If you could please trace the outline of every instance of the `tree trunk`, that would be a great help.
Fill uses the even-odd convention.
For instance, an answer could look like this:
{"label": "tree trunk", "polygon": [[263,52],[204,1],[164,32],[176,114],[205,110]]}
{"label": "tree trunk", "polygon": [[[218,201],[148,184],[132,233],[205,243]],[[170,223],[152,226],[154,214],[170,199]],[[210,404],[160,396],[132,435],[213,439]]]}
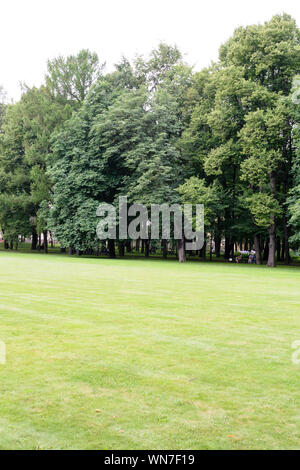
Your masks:
{"label": "tree trunk", "polygon": [[274,214],[271,214],[272,223],[269,228],[269,249],[267,266],[270,267],[275,267],[275,263],[276,243],[276,230],[275,219]]}
{"label": "tree trunk", "polygon": [[214,242],[215,240],[215,254],[216,258],[219,258],[220,257],[221,243],[221,239],[220,235],[215,235]]}
{"label": "tree trunk", "polygon": [[145,257],[149,257],[150,248],[150,244],[149,240],[144,240],[145,244],[144,242],[145,252]]}
{"label": "tree trunk", "polygon": [[281,261],[281,240],[279,236],[277,236],[276,239],[276,254],[277,256],[276,255],[277,262]]}
{"label": "tree trunk", "polygon": [[73,248],[70,246],[68,249],[68,254],[71,255],[73,254]]}
{"label": "tree trunk", "polygon": [[52,235],[51,231],[50,233],[49,231],[50,235],[50,240],[51,248],[54,248],[54,243]]}
{"label": "tree trunk", "polygon": [[119,255],[120,257],[124,257],[125,251],[125,243],[123,241],[119,241],[118,245],[118,249]]}
{"label": "tree trunk", "polygon": [[263,260],[266,261],[268,260],[269,252],[269,242],[267,239],[264,245]]}
{"label": "tree trunk", "polygon": [[164,259],[168,258],[167,257],[167,240],[163,239],[162,242],[162,254]]}
{"label": "tree trunk", "polygon": [[32,230],[32,237],[31,250],[36,250],[38,242],[38,237],[35,227],[33,227]]}
{"label": "tree trunk", "polygon": [[204,240],[203,246],[200,250],[200,256],[202,259],[202,261],[206,261],[206,240]]}
{"label": "tree trunk", "polygon": [[186,260],[185,245],[185,241],[183,236],[181,239],[179,239],[177,244],[178,248],[178,258],[179,262],[185,262]]}
{"label": "tree trunk", "polygon": [[284,232],[283,251],[283,255],[284,255],[282,259],[286,265],[290,263],[290,259],[289,238],[289,228],[287,224],[286,216],[284,214],[283,219],[283,228]]}
{"label": "tree trunk", "polygon": [[256,254],[256,264],[261,265],[261,258],[262,258],[261,254],[260,239],[259,235],[254,235],[254,247]]}
{"label": "tree trunk", "polygon": [[115,258],[116,254],[115,256],[115,241],[110,239],[108,241],[108,246],[109,258]]}
{"label": "tree trunk", "polygon": [[66,253],[66,248],[61,247],[60,250],[61,253]]}
{"label": "tree trunk", "polygon": [[226,237],[225,240],[225,252],[224,257],[225,259],[229,259],[232,255],[233,247],[232,240],[228,237]]}
{"label": "tree trunk", "polygon": [[12,239],[10,242],[10,249],[13,250],[14,244]]}
{"label": "tree trunk", "polygon": [[47,230],[45,231],[43,231],[43,235],[44,249],[44,253],[48,253],[48,247],[47,232],[48,234]]}
{"label": "tree trunk", "polygon": [[[271,224],[269,228],[269,253],[267,265],[269,267],[275,267],[276,241],[276,229],[275,216],[272,212],[271,215]],[[276,176],[274,171],[272,171],[269,176],[270,180],[270,184],[273,196],[275,197],[276,195]]]}
{"label": "tree trunk", "polygon": [[4,249],[7,250],[9,249],[9,244],[7,240],[4,240]]}

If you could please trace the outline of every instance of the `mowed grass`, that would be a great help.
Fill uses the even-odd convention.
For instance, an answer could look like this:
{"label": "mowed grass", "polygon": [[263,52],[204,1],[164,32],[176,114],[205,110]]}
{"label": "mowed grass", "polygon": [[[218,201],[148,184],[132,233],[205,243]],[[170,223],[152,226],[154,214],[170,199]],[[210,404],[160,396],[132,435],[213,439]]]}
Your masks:
{"label": "mowed grass", "polygon": [[300,448],[300,366],[292,363],[292,342],[300,338],[300,269],[296,267],[271,269],[255,266],[192,262],[181,264],[174,261],[135,259],[116,260],[80,258],[56,255],[9,253],[0,252],[0,339],[7,344],[7,363],[0,366],[0,449],[183,449]]}

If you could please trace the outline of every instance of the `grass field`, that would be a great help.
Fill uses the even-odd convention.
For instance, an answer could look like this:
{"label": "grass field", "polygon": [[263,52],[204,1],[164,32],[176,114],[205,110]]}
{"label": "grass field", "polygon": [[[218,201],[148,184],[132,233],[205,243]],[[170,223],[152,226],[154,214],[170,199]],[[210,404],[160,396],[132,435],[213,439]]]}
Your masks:
{"label": "grass field", "polygon": [[300,338],[300,269],[296,267],[271,269],[256,266],[193,262],[181,265],[174,261],[136,259],[118,260],[80,258],[59,255],[8,253],[0,252],[0,339],[6,343],[7,363],[0,366],[0,449],[183,449],[300,448],[300,366],[292,363],[292,342]]}

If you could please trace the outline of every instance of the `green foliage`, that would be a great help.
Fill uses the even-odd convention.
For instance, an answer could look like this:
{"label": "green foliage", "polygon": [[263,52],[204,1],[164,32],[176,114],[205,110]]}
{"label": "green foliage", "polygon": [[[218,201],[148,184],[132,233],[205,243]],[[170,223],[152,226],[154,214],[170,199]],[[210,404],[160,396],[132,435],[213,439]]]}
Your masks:
{"label": "green foliage", "polygon": [[222,65],[231,65],[242,67],[245,78],[259,83],[271,90],[277,93],[282,91],[285,95],[289,94],[295,72],[299,68],[300,58],[300,33],[295,20],[290,15],[285,14],[274,16],[271,20],[260,25],[253,25],[246,27],[241,27],[236,30],[234,34],[220,49],[220,60]]}
{"label": "green foliage", "polygon": [[60,56],[54,59],[48,61],[48,71],[46,77],[46,84],[51,93],[62,102],[72,101],[76,107],[82,103],[91,87],[96,81],[102,73],[105,64],[100,65],[98,57],[96,53],[92,53],[88,50],[82,49],[76,56],[72,55],[65,57]]}
{"label": "green foliage", "polygon": [[224,193],[216,180],[212,185],[208,186],[205,180],[192,176],[183,183],[177,190],[181,196],[181,202],[195,205],[198,204],[203,204],[204,208],[205,226],[207,230],[214,230],[215,217],[222,214],[224,207]]}
{"label": "green foliage", "polygon": [[2,131],[2,126],[4,121],[6,109],[6,94],[2,86],[0,84],[0,135]]}
{"label": "green foliage", "polygon": [[293,247],[298,250],[300,249],[300,102],[299,98],[300,94],[300,82],[299,77],[295,77],[294,84],[291,94],[291,99],[294,105],[294,118],[295,122],[293,131],[294,143],[296,149],[293,161],[292,174],[293,172],[293,187],[289,193],[288,204],[288,208],[290,216],[290,225],[293,230],[293,234],[290,238]]}
{"label": "green foliage", "polygon": [[[150,54],[149,58],[138,57],[132,64],[124,57],[111,73],[105,74],[96,54],[86,50],[65,58],[61,57],[49,61],[45,84],[39,89],[26,89],[19,103],[5,107],[5,121],[0,132],[0,195],[5,201],[1,221],[2,229],[8,231],[9,223],[7,206],[10,196],[25,197],[23,206],[18,205],[22,230],[29,231],[23,220],[31,220],[32,228],[52,231],[63,246],[83,250],[98,245],[95,232],[97,221],[95,211],[100,202],[115,203],[119,195],[127,195],[130,202],[140,202],[144,205],[195,201],[204,203],[207,229],[219,239],[225,238],[227,256],[235,244],[246,239],[251,243],[259,236],[265,245],[268,236],[274,257],[276,230],[285,247],[285,258],[288,259],[288,237],[296,245],[299,239],[298,200],[300,180],[299,145],[299,110],[296,104],[299,92],[292,88],[293,77],[300,72],[300,32],[290,15],[282,14],[263,24],[238,28],[230,39],[220,48],[219,61],[196,74],[185,64],[177,47],[161,43]],[[0,120],[4,117],[3,106],[0,110]]]}
{"label": "green foliage", "polygon": [[254,218],[256,225],[260,227],[264,227],[268,228],[272,222],[271,216],[273,213],[276,217],[282,214],[282,210],[280,207],[279,203],[272,195],[264,193],[254,193],[245,200],[249,205],[250,210]]}

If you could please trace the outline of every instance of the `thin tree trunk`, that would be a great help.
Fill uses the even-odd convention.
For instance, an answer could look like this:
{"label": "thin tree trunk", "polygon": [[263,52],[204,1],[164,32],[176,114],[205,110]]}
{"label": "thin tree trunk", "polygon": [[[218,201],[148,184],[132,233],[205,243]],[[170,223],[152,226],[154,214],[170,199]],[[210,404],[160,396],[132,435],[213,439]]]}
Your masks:
{"label": "thin tree trunk", "polygon": [[230,258],[231,248],[231,241],[228,236],[226,236],[225,241],[225,252],[224,257],[225,259],[229,259]]}
{"label": "thin tree trunk", "polygon": [[206,246],[207,244],[205,239],[203,245],[203,246],[200,250],[200,256],[202,259],[202,261],[206,261]]}
{"label": "thin tree trunk", "polygon": [[50,234],[50,238],[51,248],[54,248],[54,243],[53,239],[52,234],[53,233],[49,232]]}
{"label": "thin tree trunk", "polygon": [[270,241],[266,240],[264,246],[263,256],[263,260],[266,261],[268,260],[269,252],[269,242]]}
{"label": "thin tree trunk", "polygon": [[283,251],[284,257],[283,255],[283,260],[286,265],[290,263],[290,259],[289,238],[289,226],[288,228],[286,217],[284,213],[283,220],[283,226],[284,234],[283,247],[284,245]]}
{"label": "thin tree trunk", "polygon": [[149,240],[145,240],[144,243],[145,241],[144,247],[145,245],[145,257],[149,257],[150,248],[150,244]]}
{"label": "thin tree trunk", "polygon": [[212,236],[211,234],[210,240],[210,244],[209,257],[210,261],[212,261],[212,239],[213,241]]}
{"label": "thin tree trunk", "polygon": [[118,245],[118,249],[119,255],[120,257],[124,257],[125,251],[125,243],[123,241],[119,241]]}
{"label": "thin tree trunk", "polygon": [[[267,265],[269,267],[275,267],[276,263],[275,264],[276,244],[276,229],[275,216],[272,212],[271,215],[271,220],[272,220],[271,224],[269,228],[269,253]],[[276,176],[274,171],[272,171],[269,176],[270,178],[270,184],[273,195],[275,198],[276,192]]]}
{"label": "thin tree trunk", "polygon": [[48,253],[48,245],[47,234],[47,230],[43,232],[44,249],[44,253]]}
{"label": "thin tree trunk", "polygon": [[261,265],[261,258],[262,258],[261,254],[260,239],[259,235],[255,234],[257,235],[254,235],[254,247],[256,254],[256,264]]}
{"label": "thin tree trunk", "polygon": [[162,250],[163,258],[166,259],[167,257],[167,240],[163,239],[162,242]]}
{"label": "thin tree trunk", "polygon": [[271,214],[272,223],[271,224],[269,228],[269,249],[267,266],[270,267],[275,267],[276,263],[275,263],[276,243],[276,229],[275,218],[274,214]]}
{"label": "thin tree trunk", "polygon": [[108,241],[108,245],[109,257],[111,258],[115,258],[116,254],[115,256],[115,241],[110,239]]}
{"label": "thin tree trunk", "polygon": [[32,237],[31,250],[36,250],[38,242],[38,237],[35,227],[33,227],[32,230]]}
{"label": "thin tree trunk", "polygon": [[281,240],[279,236],[277,236],[276,239],[276,256],[277,262],[281,261]]}
{"label": "thin tree trunk", "polygon": [[178,248],[178,258],[179,262],[185,262],[186,260],[185,245],[185,241],[183,236],[181,239],[179,239],[177,244]]}
{"label": "thin tree trunk", "polygon": [[221,239],[220,235],[215,235],[214,242],[215,240],[215,254],[216,258],[219,258],[220,257],[221,243]]}

